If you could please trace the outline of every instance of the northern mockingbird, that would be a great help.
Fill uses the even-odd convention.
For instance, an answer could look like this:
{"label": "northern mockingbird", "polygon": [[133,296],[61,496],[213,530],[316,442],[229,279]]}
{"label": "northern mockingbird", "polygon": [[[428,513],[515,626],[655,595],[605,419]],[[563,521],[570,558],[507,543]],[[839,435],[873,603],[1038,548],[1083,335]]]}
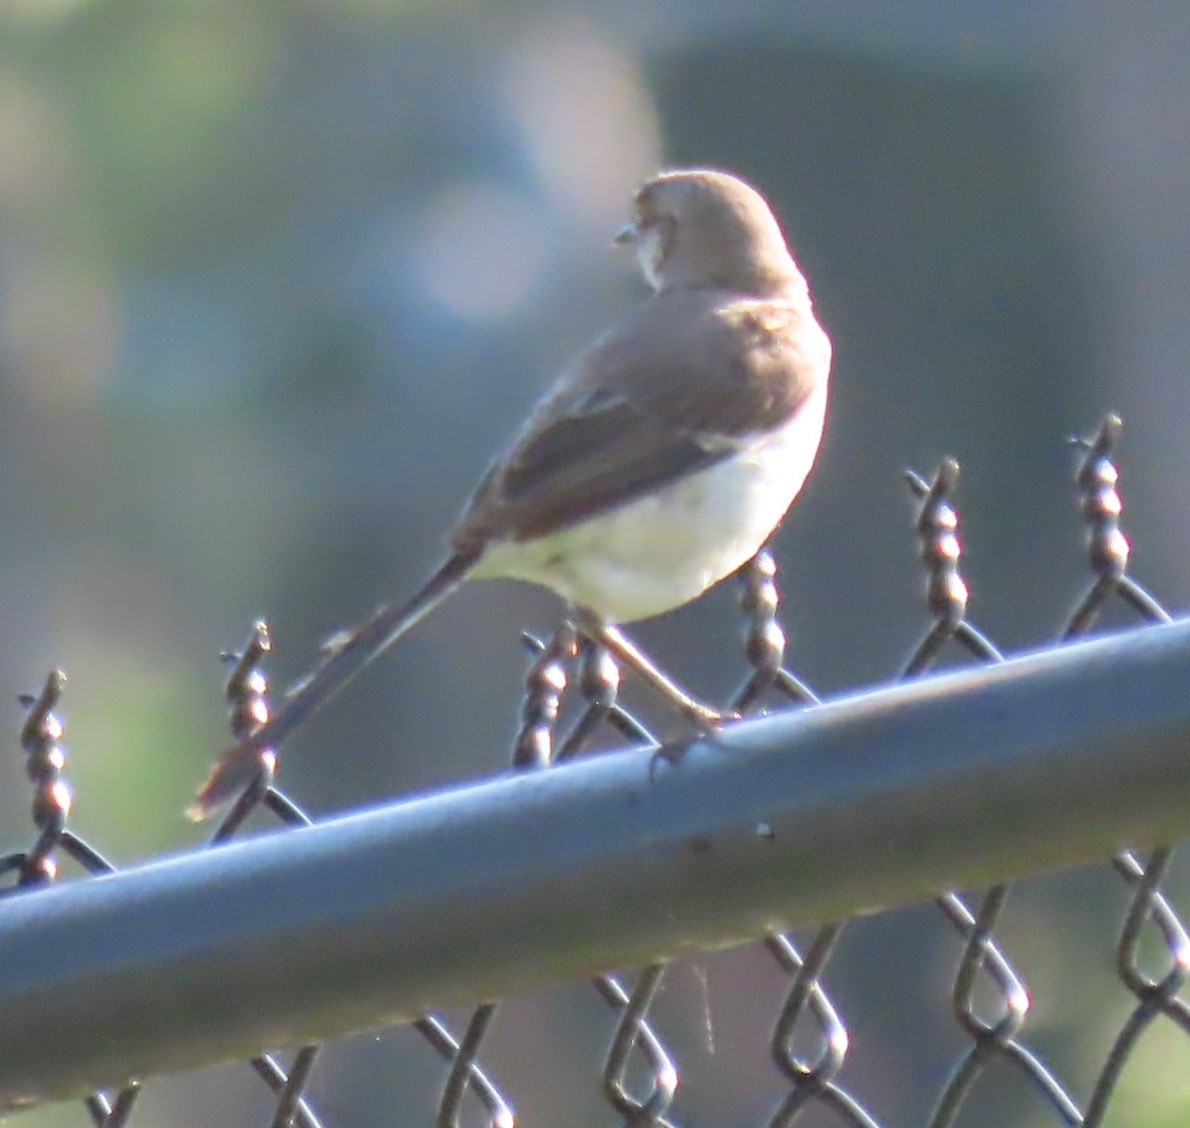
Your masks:
{"label": "northern mockingbird", "polygon": [[203,818],[252,778],[262,749],[275,747],[304,719],[458,587],[472,578],[514,578],[544,585],[565,599],[579,628],[661,688],[683,713],[705,729],[721,718],[674,687],[615,626],[683,606],[743,565],[767,540],[798,494],[817,454],[824,421],[832,346],[814,315],[810,293],[765,198],[734,175],[710,170],[664,171],[643,185],[632,199],[632,219],[614,241],[634,248],[654,294],[580,354],[538,401],[507,451],[491,464],[451,531],[447,559],[407,604],[382,608],[369,622],[331,642],[325,660],[299,685],[271,720],[225,752],[188,813]]}

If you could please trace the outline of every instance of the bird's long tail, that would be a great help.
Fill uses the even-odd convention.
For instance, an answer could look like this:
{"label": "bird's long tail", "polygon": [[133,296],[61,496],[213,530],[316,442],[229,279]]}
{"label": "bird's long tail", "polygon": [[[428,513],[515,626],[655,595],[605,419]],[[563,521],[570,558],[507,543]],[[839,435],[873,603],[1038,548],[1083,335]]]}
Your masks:
{"label": "bird's long tail", "polygon": [[211,773],[186,812],[193,821],[204,820],[254,778],[259,770],[261,750],[277,747],[294,729],[331,699],[362,670],[449,596],[466,578],[478,559],[479,553],[457,553],[449,557],[411,599],[402,605],[382,607],[372,618],[359,627],[330,641],[325,660],[294,687],[284,704],[265,723],[220,754]]}

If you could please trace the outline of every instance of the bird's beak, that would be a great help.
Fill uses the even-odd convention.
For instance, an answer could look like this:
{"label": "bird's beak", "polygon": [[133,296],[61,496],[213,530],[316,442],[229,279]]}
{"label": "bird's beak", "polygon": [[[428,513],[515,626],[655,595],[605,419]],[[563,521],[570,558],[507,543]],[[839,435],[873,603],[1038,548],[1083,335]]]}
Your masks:
{"label": "bird's beak", "polygon": [[621,228],[613,235],[612,244],[618,247],[628,247],[635,246],[639,239],[641,232],[639,226],[634,222],[630,222]]}

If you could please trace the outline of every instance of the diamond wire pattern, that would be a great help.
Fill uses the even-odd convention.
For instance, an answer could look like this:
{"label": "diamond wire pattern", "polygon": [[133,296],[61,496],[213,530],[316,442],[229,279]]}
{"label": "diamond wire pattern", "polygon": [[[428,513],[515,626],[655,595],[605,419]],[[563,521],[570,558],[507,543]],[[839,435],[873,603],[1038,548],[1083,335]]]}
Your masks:
{"label": "diamond wire pattern", "polygon": [[[975,910],[956,892],[938,898],[938,910],[965,943],[951,990],[952,1017],[969,1042],[938,1097],[928,1123],[935,1128],[954,1124],[978,1077],[997,1058],[1025,1077],[1038,1102],[1060,1125],[1101,1125],[1117,1082],[1144,1032],[1162,1016],[1190,1036],[1190,1006],[1178,996],[1190,968],[1190,936],[1160,889],[1173,852],[1163,846],[1145,862],[1126,851],[1111,864],[1132,893],[1116,952],[1117,975],[1136,1001],[1100,1067],[1085,1111],[1020,1036],[1030,1007],[1029,992],[993,934],[1010,889],[1002,884],[987,891]],[[524,636],[531,657],[511,761],[515,770],[543,770],[585,752],[609,731],[623,744],[657,745],[652,733],[619,703],[620,671],[611,656],[565,623],[548,641]],[[838,1123],[879,1128],[881,1122],[839,1081],[849,1047],[849,1031],[822,983],[845,921],[821,926],[802,955],[791,936],[773,934],[760,945],[790,979],[770,1040],[771,1059],[790,1089],[767,1119],[768,1128],[786,1128],[814,1106],[827,1110]],[[34,844],[0,858],[0,876],[11,882],[0,895],[11,895],[56,880],[60,853],[90,873],[112,872],[113,865],[66,826],[74,798],[64,777],[63,725],[56,713],[66,676],[52,670],[39,695],[21,698],[28,714],[19,736],[33,790]],[[977,663],[1004,660],[994,643],[967,618],[968,589],[960,570],[962,551],[954,498],[959,476],[958,462],[946,458],[928,481],[909,470],[905,477],[918,505],[916,527],[924,569],[930,625],[897,676],[908,679],[927,672],[947,645],[959,646]],[[1168,622],[1169,614],[1127,571],[1131,546],[1120,524],[1122,510],[1114,452],[1122,431],[1119,417],[1108,415],[1093,438],[1070,440],[1080,453],[1076,480],[1092,579],[1061,630],[1060,642],[1086,635],[1109,600],[1119,598],[1146,622]],[[601,1074],[603,1095],[620,1121],[635,1128],[664,1125],[679,1085],[678,1068],[647,1016],[665,971],[656,963],[637,973],[630,991],[616,975],[596,975],[591,984],[617,1018]],[[741,716],[763,712],[766,699],[785,707],[810,707],[819,699],[787,665],[774,559],[764,550],[739,573],[747,674],[729,707]],[[412,1024],[448,1068],[434,1123],[440,1128],[457,1128],[468,1093],[491,1128],[513,1128],[513,1109],[477,1060],[498,1011],[495,1003],[476,1008],[459,1039],[433,1014]],[[257,623],[241,653],[224,655],[231,668],[226,690],[233,734],[244,735],[268,717],[268,684],[259,664],[272,648],[266,624]],[[249,1063],[276,1098],[271,1125],[317,1128],[323,1123],[303,1094],[318,1056],[318,1046],[299,1049],[287,1070],[270,1054]],[[310,819],[275,783],[276,754],[263,750],[257,774],[216,829],[212,844],[234,837],[252,812],[261,808],[286,825],[307,825]],[[129,1122],[141,1087],[134,1083],[117,1093],[95,1092],[83,1103],[94,1125],[117,1128]],[[1139,950],[1146,933],[1156,937],[1165,965],[1155,972],[1141,967]],[[560,733],[564,696],[573,687],[582,703],[576,718]],[[982,976],[996,1003],[990,1010],[977,1008],[974,995]],[[631,1092],[626,1078],[635,1053],[647,1081]],[[807,1057],[792,1048],[798,1034],[818,1048]]]}

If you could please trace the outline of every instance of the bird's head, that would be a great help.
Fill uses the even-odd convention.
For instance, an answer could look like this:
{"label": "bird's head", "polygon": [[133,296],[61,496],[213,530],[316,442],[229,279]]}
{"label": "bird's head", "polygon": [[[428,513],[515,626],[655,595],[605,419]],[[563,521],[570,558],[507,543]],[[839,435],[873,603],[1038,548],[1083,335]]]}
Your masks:
{"label": "bird's head", "polygon": [[759,296],[806,287],[767,201],[755,189],[731,174],[709,169],[665,171],[645,183],[632,198],[632,221],[617,233],[614,242],[635,248],[643,274],[656,291],[716,287]]}

